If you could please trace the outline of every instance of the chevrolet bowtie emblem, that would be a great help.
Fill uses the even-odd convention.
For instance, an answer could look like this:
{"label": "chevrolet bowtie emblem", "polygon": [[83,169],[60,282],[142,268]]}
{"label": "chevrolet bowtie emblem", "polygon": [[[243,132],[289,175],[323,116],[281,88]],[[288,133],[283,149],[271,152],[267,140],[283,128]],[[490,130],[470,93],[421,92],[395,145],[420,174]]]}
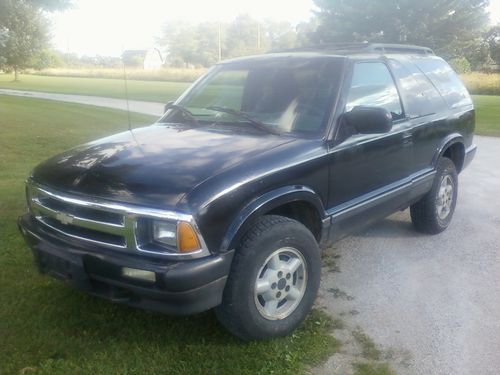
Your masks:
{"label": "chevrolet bowtie emblem", "polygon": [[72,216],[68,214],[59,212],[59,213],[56,214],[56,219],[60,222],[65,225],[72,224],[73,220],[73,216]]}

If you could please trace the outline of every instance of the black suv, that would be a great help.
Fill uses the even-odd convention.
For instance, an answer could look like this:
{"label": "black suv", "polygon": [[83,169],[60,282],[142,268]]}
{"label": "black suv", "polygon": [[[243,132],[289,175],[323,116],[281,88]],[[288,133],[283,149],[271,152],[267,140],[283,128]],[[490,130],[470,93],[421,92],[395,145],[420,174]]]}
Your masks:
{"label": "black suv", "polygon": [[28,213],[19,219],[20,229],[31,247],[39,269],[84,291],[120,303],[175,314],[191,314],[213,308],[224,327],[243,339],[265,339],[285,335],[297,327],[311,309],[318,291],[321,270],[320,247],[380,218],[410,207],[412,221],[417,230],[431,234],[441,233],[450,224],[457,200],[458,175],[476,154],[473,142],[475,114],[470,95],[449,65],[427,48],[397,45],[347,44],[280,52],[232,60],[214,66],[175,102],[167,104],[164,116],[151,126],[124,132],[77,147],[37,165],[27,182]]}

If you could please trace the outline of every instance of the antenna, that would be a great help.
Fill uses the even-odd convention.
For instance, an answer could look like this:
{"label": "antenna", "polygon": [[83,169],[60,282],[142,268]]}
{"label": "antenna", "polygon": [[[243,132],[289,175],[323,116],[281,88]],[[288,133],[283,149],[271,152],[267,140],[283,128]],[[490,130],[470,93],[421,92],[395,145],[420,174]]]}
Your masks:
{"label": "antenna", "polygon": [[123,54],[122,52],[123,69],[124,85],[125,89],[126,105],[127,112],[128,126],[129,132],[131,129],[131,122],[129,104],[128,84],[127,80],[126,67],[125,60],[123,57],[125,51],[123,47],[122,46]]}

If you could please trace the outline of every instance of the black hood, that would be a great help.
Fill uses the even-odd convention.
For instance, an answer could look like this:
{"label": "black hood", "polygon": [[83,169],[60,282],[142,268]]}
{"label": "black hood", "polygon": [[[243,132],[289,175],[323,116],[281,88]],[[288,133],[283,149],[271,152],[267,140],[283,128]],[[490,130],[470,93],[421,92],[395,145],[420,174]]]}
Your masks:
{"label": "black hood", "polygon": [[267,135],[257,135],[236,133],[228,130],[202,128],[198,129],[181,128],[162,125],[154,125],[118,134],[79,146],[45,161],[33,170],[33,177],[36,182],[62,191],[124,202],[170,207],[174,207],[181,198],[199,184],[222,171],[235,166],[257,155],[292,141],[292,138]]}

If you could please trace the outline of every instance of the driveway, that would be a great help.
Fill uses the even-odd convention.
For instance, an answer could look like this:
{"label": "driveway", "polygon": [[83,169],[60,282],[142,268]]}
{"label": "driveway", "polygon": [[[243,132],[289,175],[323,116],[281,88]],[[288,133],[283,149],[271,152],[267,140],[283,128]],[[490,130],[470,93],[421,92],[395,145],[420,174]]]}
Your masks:
{"label": "driveway", "polygon": [[[122,110],[127,110],[127,101],[123,99],[110,98],[94,96],[76,95],[61,94],[20,90],[0,89],[0,95],[5,95],[27,97],[73,103],[97,106]],[[143,101],[129,100],[128,103],[128,107],[131,112],[146,114],[156,116],[160,116],[163,114],[163,110],[165,103],[147,102]]]}
{"label": "driveway", "polygon": [[[398,213],[371,227],[334,245],[326,256],[337,256],[336,262],[339,272],[324,270],[319,303],[336,316],[341,316],[351,330],[358,326],[388,353],[393,360],[393,367],[402,374],[500,374],[500,138],[475,137],[479,152],[474,161],[459,177],[459,198],[453,222],[447,231],[437,236],[422,235],[413,230],[408,210]],[[319,372],[331,373],[335,366],[335,357]]]}

